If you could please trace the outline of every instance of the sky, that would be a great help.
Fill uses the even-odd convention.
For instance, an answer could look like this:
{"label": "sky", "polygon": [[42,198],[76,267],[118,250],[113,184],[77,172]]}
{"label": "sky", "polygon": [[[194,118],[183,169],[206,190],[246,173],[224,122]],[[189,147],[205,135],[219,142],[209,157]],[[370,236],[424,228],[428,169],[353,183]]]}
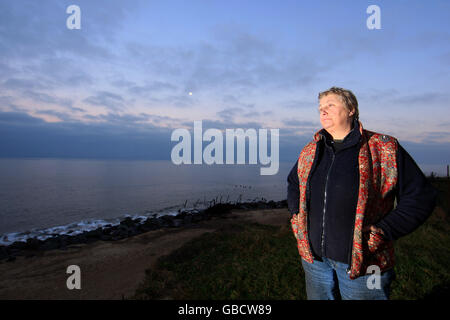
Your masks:
{"label": "sky", "polygon": [[[184,1],[44,0],[40,1],[0,0],[0,157],[37,157],[147,159],[169,160],[171,150],[175,143],[170,141],[171,132],[179,127],[193,130],[193,121],[202,120],[204,129],[263,128],[280,130],[280,160],[294,163],[303,147],[320,127],[317,94],[333,86],[351,89],[358,99],[360,119],[364,128],[395,136],[419,164],[450,164],[450,67],[450,2],[436,0],[312,1],[198,0]],[[74,4],[80,7],[81,29],[68,29],[66,8]],[[366,22],[370,15],[365,10],[375,3],[380,9],[381,29],[368,29]]]}

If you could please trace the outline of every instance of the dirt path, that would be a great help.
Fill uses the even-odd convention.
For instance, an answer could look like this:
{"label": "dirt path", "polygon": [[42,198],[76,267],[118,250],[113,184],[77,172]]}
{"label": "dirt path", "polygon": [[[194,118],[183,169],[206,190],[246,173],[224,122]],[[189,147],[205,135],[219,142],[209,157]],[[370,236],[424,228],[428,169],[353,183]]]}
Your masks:
{"label": "dirt path", "polygon": [[[106,242],[100,241],[90,244],[73,246],[66,250],[53,250],[44,252],[40,255],[31,258],[19,257],[13,262],[0,262],[0,299],[120,299],[132,296],[140,283],[144,278],[145,270],[155,263],[160,256],[165,255],[178,248],[188,241],[205,233],[214,231],[221,226],[236,222],[255,221],[263,224],[282,225],[288,222],[290,215],[287,209],[268,209],[251,211],[234,211],[225,218],[214,218],[191,226],[174,229],[160,229],[115,242]],[[69,290],[66,286],[66,281],[69,276],[66,272],[68,265],[78,265],[81,270],[81,290]]]}

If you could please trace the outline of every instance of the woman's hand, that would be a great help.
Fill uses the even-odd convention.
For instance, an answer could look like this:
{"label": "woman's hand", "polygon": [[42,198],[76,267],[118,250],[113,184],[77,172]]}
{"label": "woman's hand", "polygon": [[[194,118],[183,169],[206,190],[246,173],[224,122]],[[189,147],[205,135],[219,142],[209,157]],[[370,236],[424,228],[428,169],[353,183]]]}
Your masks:
{"label": "woman's hand", "polygon": [[383,244],[385,243],[383,230],[373,225],[371,225],[364,228],[363,227],[363,232],[369,232],[371,233],[367,234],[368,237],[367,241],[368,247],[370,252],[374,252],[382,248]]}
{"label": "woman's hand", "polygon": [[362,231],[365,232],[366,232],[370,231],[371,233],[384,235],[384,231],[380,228],[377,227],[373,225],[368,226],[364,227]]}

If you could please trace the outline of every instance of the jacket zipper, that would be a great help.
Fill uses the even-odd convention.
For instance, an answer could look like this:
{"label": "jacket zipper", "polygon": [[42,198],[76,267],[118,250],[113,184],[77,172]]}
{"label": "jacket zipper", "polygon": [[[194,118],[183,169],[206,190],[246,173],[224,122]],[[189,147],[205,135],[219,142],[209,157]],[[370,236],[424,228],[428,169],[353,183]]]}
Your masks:
{"label": "jacket zipper", "polygon": [[326,208],[327,192],[327,188],[329,176],[334,162],[335,156],[335,154],[333,150],[332,151],[332,161],[329,169],[327,173],[325,185],[324,200],[323,210],[322,225],[321,244],[321,252],[323,257],[325,256],[324,249],[325,228],[325,218]]}

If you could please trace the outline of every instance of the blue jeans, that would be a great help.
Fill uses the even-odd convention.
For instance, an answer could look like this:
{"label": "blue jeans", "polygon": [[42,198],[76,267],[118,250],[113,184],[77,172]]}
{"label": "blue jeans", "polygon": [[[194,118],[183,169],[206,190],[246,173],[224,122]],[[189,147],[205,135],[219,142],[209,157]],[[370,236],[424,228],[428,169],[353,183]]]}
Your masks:
{"label": "blue jeans", "polygon": [[346,300],[389,300],[390,286],[395,277],[394,269],[388,270],[380,274],[379,285],[367,285],[368,278],[372,276],[368,283],[373,283],[374,276],[370,274],[351,280],[347,272],[348,264],[335,261],[326,258],[322,258],[323,262],[315,260],[312,264],[307,262],[302,259],[302,263],[305,274],[306,285],[306,289],[308,300],[335,300],[339,299]]}

